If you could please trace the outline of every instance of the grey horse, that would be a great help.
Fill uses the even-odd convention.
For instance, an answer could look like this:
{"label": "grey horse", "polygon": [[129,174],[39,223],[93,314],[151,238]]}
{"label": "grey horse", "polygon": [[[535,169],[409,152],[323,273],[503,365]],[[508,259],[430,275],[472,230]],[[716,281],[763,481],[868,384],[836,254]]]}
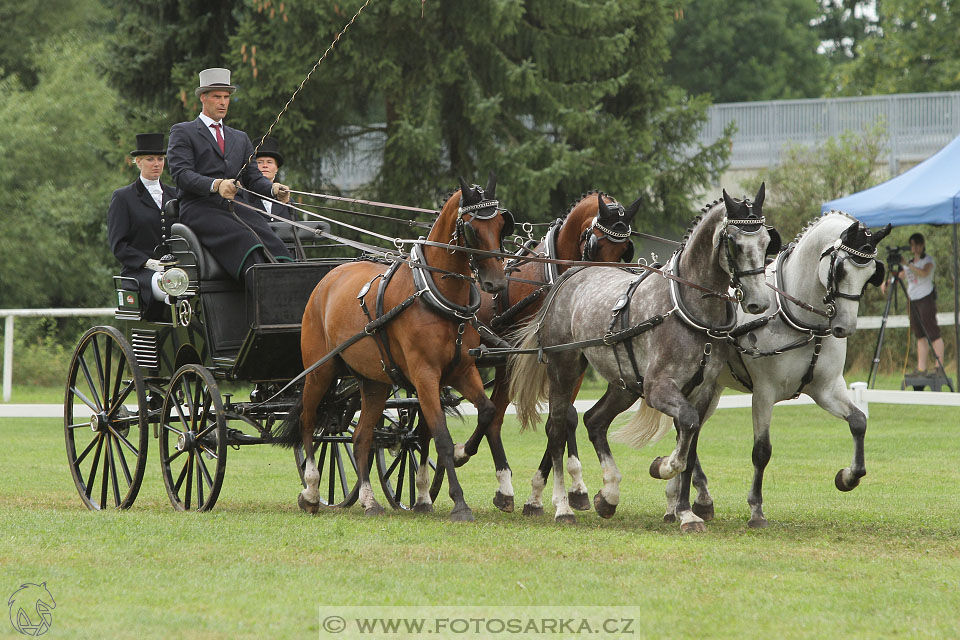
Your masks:
{"label": "grey horse", "polygon": [[[666,479],[688,472],[688,459],[696,460],[696,444],[700,426],[713,402],[716,380],[724,364],[710,353],[735,325],[737,310],[726,293],[732,285],[742,308],[752,313],[762,313],[770,304],[763,281],[764,259],[774,233],[763,225],[762,208],[764,189],[762,185],[754,201],[734,199],[727,195],[705,208],[661,275],[604,267],[568,271],[555,288],[541,311],[519,334],[522,353],[511,357],[511,393],[523,429],[539,421],[538,403],[549,393],[548,447],[553,461],[555,519],[561,522],[575,522],[564,485],[562,458],[568,431],[576,426],[577,413],[572,403],[572,392],[588,363],[610,383],[604,395],[583,417],[601,462],[604,486],[593,500],[599,515],[611,517],[619,501],[620,474],[610,452],[605,433],[612,419],[643,396],[641,409],[624,429],[624,437],[637,448],[662,437],[674,423],[679,435],[672,455],[655,459],[649,468],[652,477]],[[703,521],[689,508],[689,482],[686,496],[680,493],[677,509],[683,531],[704,530]]]}
{"label": "grey horse", "polygon": [[[747,499],[751,514],[748,526],[756,528],[768,525],[762,509],[762,485],[764,470],[771,456],[769,430],[774,403],[806,392],[826,411],[847,421],[854,441],[852,464],[836,473],[835,486],[842,491],[852,491],[866,473],[863,448],[867,417],[850,400],[843,374],[848,337],[856,331],[860,298],[868,285],[880,286],[885,276],[884,263],[876,259],[878,243],[891,232],[890,224],[874,233],[846,213],[834,211],[811,222],[767,269],[766,278],[778,291],[770,290],[774,312],[764,316],[740,313],[732,344],[723,349],[728,365],[718,380],[715,401],[724,386],[752,392],[753,450],[754,477]],[[693,511],[705,519],[713,518],[714,507],[701,466],[696,462],[691,478],[697,493]],[[667,484],[667,509],[664,519],[671,522],[678,516],[680,485],[676,479]]]}

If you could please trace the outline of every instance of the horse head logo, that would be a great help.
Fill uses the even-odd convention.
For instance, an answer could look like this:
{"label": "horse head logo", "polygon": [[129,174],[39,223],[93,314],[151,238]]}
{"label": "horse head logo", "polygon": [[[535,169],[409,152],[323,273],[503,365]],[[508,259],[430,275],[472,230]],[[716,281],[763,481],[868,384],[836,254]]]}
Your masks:
{"label": "horse head logo", "polygon": [[8,601],[9,612],[11,624],[19,633],[29,636],[40,636],[48,631],[52,622],[51,610],[55,608],[56,604],[45,583],[38,584],[26,583],[11,595]]}

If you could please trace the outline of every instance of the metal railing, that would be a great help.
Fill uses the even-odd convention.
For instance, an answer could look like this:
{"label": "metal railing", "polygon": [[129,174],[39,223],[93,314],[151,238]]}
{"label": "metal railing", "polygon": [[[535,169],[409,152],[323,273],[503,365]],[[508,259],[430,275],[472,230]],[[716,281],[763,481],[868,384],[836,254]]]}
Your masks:
{"label": "metal railing", "polygon": [[900,162],[915,163],[927,159],[960,134],[960,92],[884,95],[848,98],[794,100],[716,104],[708,109],[708,119],[700,135],[701,143],[712,143],[721,136],[725,126],[733,121],[738,128],[732,139],[731,169],[752,169],[776,166],[787,144],[815,144],[850,130],[858,134],[880,123],[886,127],[887,143],[883,160],[889,164],[890,175],[898,175]]}

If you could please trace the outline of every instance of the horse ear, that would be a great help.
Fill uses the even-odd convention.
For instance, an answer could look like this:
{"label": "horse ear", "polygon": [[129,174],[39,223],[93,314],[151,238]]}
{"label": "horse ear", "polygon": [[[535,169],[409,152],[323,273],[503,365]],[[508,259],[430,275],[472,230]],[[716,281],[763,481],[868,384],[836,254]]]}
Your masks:
{"label": "horse ear", "polygon": [[599,192],[597,193],[598,205],[598,217],[601,219],[605,219],[609,216],[610,212],[603,198],[603,194]]}
{"label": "horse ear", "polygon": [[722,194],[725,207],[728,214],[734,213],[738,208],[738,203],[734,199],[730,197],[723,188]]}
{"label": "horse ear", "polygon": [[466,199],[470,192],[470,188],[461,176],[458,176],[458,180],[460,188],[461,194],[461,199]]}
{"label": "horse ear", "polygon": [[494,170],[491,169],[488,176],[488,181],[487,185],[485,189],[485,196],[489,199],[493,199],[494,197],[496,186],[496,176]]}
{"label": "horse ear", "polygon": [[875,262],[876,266],[876,270],[874,275],[869,279],[868,283],[874,286],[879,286],[883,283],[885,276],[885,267],[883,262],[876,260]]}
{"label": "horse ear", "polygon": [[855,219],[848,228],[843,231],[840,237],[844,244],[847,244],[853,240],[856,236],[858,232],[860,223]]}
{"label": "horse ear", "polygon": [[881,240],[882,240],[891,232],[892,228],[892,224],[888,223],[887,225],[878,231],[872,234],[870,239],[870,243],[876,248]]}
{"label": "horse ear", "polygon": [[754,213],[758,216],[760,216],[763,203],[765,196],[765,182],[762,182],[760,187],[755,198],[753,207],[754,209]]}
{"label": "horse ear", "polygon": [[628,221],[632,219],[639,209],[644,196],[640,196],[632,203],[626,208],[625,212],[625,216]]}

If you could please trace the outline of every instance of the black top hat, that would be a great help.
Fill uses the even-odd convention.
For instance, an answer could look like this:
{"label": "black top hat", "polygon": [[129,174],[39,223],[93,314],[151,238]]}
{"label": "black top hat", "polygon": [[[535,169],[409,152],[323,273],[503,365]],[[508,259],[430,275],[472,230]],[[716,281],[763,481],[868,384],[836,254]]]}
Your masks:
{"label": "black top hat", "polygon": [[270,137],[263,138],[263,140],[255,154],[257,158],[264,157],[271,157],[276,160],[278,167],[283,166],[284,159],[282,155],[279,151],[279,145],[277,139]]}
{"label": "black top hat", "polygon": [[166,149],[163,140],[164,135],[161,133],[136,134],[137,148],[129,154],[133,157],[143,155],[166,155]]}

